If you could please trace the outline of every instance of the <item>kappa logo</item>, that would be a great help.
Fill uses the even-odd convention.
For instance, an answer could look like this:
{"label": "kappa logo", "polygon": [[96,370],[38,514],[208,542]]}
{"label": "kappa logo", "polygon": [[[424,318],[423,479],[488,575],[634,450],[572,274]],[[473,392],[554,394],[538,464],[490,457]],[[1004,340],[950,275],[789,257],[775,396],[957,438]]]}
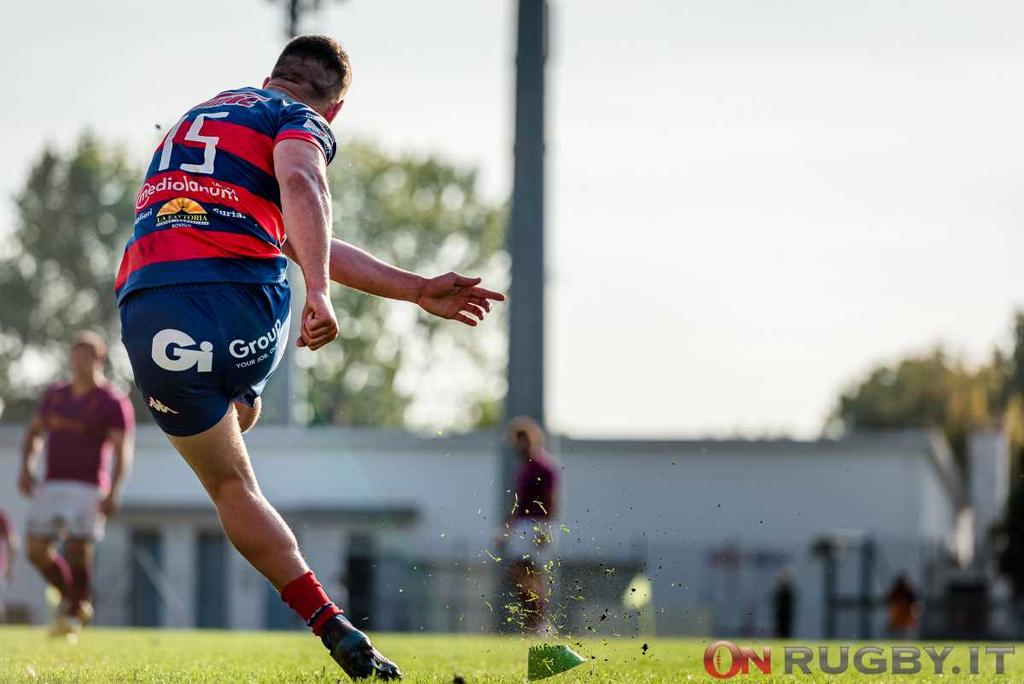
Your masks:
{"label": "kappa logo", "polygon": [[174,329],[165,329],[158,332],[153,338],[151,354],[153,361],[160,367],[166,370],[175,372],[188,370],[197,365],[198,372],[210,372],[212,368],[213,354],[213,344],[207,340],[197,344],[200,349],[191,348],[198,343],[192,337],[181,331]]}
{"label": "kappa logo", "polygon": [[149,407],[156,411],[166,414],[172,414],[177,415],[180,413],[172,409],[153,397],[149,397]]}
{"label": "kappa logo", "polygon": [[329,150],[332,146],[332,142],[329,130],[321,121],[310,116],[306,120],[303,127],[309,131]]}

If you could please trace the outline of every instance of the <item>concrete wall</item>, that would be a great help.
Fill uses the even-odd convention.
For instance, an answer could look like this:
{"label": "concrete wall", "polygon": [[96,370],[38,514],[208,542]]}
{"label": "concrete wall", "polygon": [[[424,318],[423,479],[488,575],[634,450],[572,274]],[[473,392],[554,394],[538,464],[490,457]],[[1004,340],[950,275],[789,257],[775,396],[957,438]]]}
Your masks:
{"label": "concrete wall", "polygon": [[[821,634],[821,564],[808,551],[815,536],[835,530],[856,530],[876,538],[888,574],[905,568],[918,580],[952,540],[961,493],[939,442],[925,433],[886,433],[833,441],[698,442],[554,440],[564,482],[559,549],[569,574],[597,561],[619,570],[584,586],[585,601],[568,604],[564,620],[579,629],[595,611],[621,607],[617,598],[633,570],[642,564],[651,579],[659,630],[680,633],[765,633],[771,626],[770,593],[778,572],[788,567],[798,584],[798,632],[809,637]],[[372,534],[379,559],[376,628],[481,630],[489,625],[496,564],[489,554],[497,520],[497,434],[427,439],[394,432],[260,427],[248,438],[254,466],[266,495],[292,523],[312,565],[328,584],[340,576],[353,534]],[[130,619],[131,529],[157,529],[163,534],[163,571],[171,591],[161,617],[164,624],[186,626],[195,621],[195,539],[199,531],[217,528],[215,516],[195,478],[158,433],[144,428],[138,438],[136,470],[125,493],[125,511],[101,546],[98,570],[98,620],[123,625]],[[266,583],[230,550],[229,626],[257,628],[264,624]],[[0,503],[21,526],[26,503],[14,493],[19,430],[0,429]],[[41,581],[20,561],[9,600],[29,603],[36,621],[44,618]],[[857,559],[848,553],[840,557],[840,590],[855,591]],[[880,574],[875,589],[881,593],[890,575]]]}
{"label": "concrete wall", "polygon": [[968,459],[970,466],[970,501],[973,511],[974,539],[974,556],[982,566],[993,561],[989,540],[990,530],[1002,515],[1010,492],[1010,447],[1008,438],[1002,431],[991,430],[972,434],[968,444]]}

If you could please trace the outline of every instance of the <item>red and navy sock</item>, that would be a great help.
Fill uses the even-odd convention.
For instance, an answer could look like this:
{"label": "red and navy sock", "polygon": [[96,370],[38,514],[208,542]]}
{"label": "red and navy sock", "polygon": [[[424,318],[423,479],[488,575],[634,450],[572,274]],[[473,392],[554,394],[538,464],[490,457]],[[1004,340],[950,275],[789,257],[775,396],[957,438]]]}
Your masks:
{"label": "red and navy sock", "polygon": [[70,590],[68,598],[69,604],[69,614],[74,616],[78,615],[81,609],[82,602],[91,599],[91,591],[92,577],[91,568],[87,567],[73,567],[70,572],[71,577]]}
{"label": "red and navy sock", "polygon": [[63,598],[68,598],[71,584],[71,572],[67,561],[58,553],[54,553],[43,567],[39,568],[41,573],[48,583],[56,588],[61,594]]}
{"label": "red and navy sock", "polygon": [[323,590],[322,585],[317,581],[314,572],[310,571],[289,582],[281,591],[282,600],[288,604],[307,624],[312,630],[315,635],[319,636],[324,626],[333,616],[344,613],[330,599]]}

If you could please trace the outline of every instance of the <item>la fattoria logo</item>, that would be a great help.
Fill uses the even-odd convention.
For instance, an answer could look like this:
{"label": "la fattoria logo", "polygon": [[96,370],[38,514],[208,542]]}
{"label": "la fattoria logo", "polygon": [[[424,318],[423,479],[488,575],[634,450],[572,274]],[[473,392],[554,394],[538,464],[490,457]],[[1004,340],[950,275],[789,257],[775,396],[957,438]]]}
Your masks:
{"label": "la fattoria logo", "polygon": [[189,198],[179,197],[166,202],[158,211],[155,222],[158,227],[168,224],[179,224],[209,226],[209,219],[206,211],[201,204]]}

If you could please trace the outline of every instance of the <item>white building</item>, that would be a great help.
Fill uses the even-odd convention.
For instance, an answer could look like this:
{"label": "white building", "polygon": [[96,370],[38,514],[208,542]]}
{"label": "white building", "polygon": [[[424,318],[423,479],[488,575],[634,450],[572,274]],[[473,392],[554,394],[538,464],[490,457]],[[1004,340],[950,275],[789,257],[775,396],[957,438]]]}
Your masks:
{"label": "white building", "polygon": [[[877,548],[872,593],[880,596],[897,572],[904,570],[921,586],[954,555],[971,553],[970,521],[962,518],[966,495],[944,440],[926,432],[871,433],[833,441],[615,441],[559,439],[551,447],[562,468],[562,526],[557,532],[562,563],[556,596],[561,621],[572,631],[636,629],[622,607],[622,591],[637,572],[650,577],[659,633],[722,634],[771,634],[773,585],[783,568],[795,576],[798,596],[796,635],[811,637],[823,635],[823,562],[810,551],[816,537],[841,530],[845,539],[871,538]],[[498,434],[429,438],[379,430],[300,429],[260,426],[246,438],[264,492],[293,526],[309,561],[329,589],[345,576],[352,591],[348,612],[374,629],[479,631],[493,627],[498,562],[491,556],[498,518]],[[156,430],[146,426],[138,434],[135,469],[126,491],[123,513],[111,523],[99,551],[96,580],[98,623],[251,628],[294,626],[296,621],[269,586],[224,541],[215,514],[194,476]],[[0,504],[22,528],[27,504],[15,490],[21,429],[0,428]],[[7,603],[27,607],[33,622],[46,619],[42,580],[20,558]],[[852,547],[836,557],[837,592],[851,595],[859,586],[859,558]],[[839,637],[855,633],[855,613],[839,612],[836,624]],[[991,459],[1006,459],[1005,440],[975,440],[991,448]],[[878,635],[883,615],[876,610],[872,622]],[[611,620],[593,619],[608,609]]]}

